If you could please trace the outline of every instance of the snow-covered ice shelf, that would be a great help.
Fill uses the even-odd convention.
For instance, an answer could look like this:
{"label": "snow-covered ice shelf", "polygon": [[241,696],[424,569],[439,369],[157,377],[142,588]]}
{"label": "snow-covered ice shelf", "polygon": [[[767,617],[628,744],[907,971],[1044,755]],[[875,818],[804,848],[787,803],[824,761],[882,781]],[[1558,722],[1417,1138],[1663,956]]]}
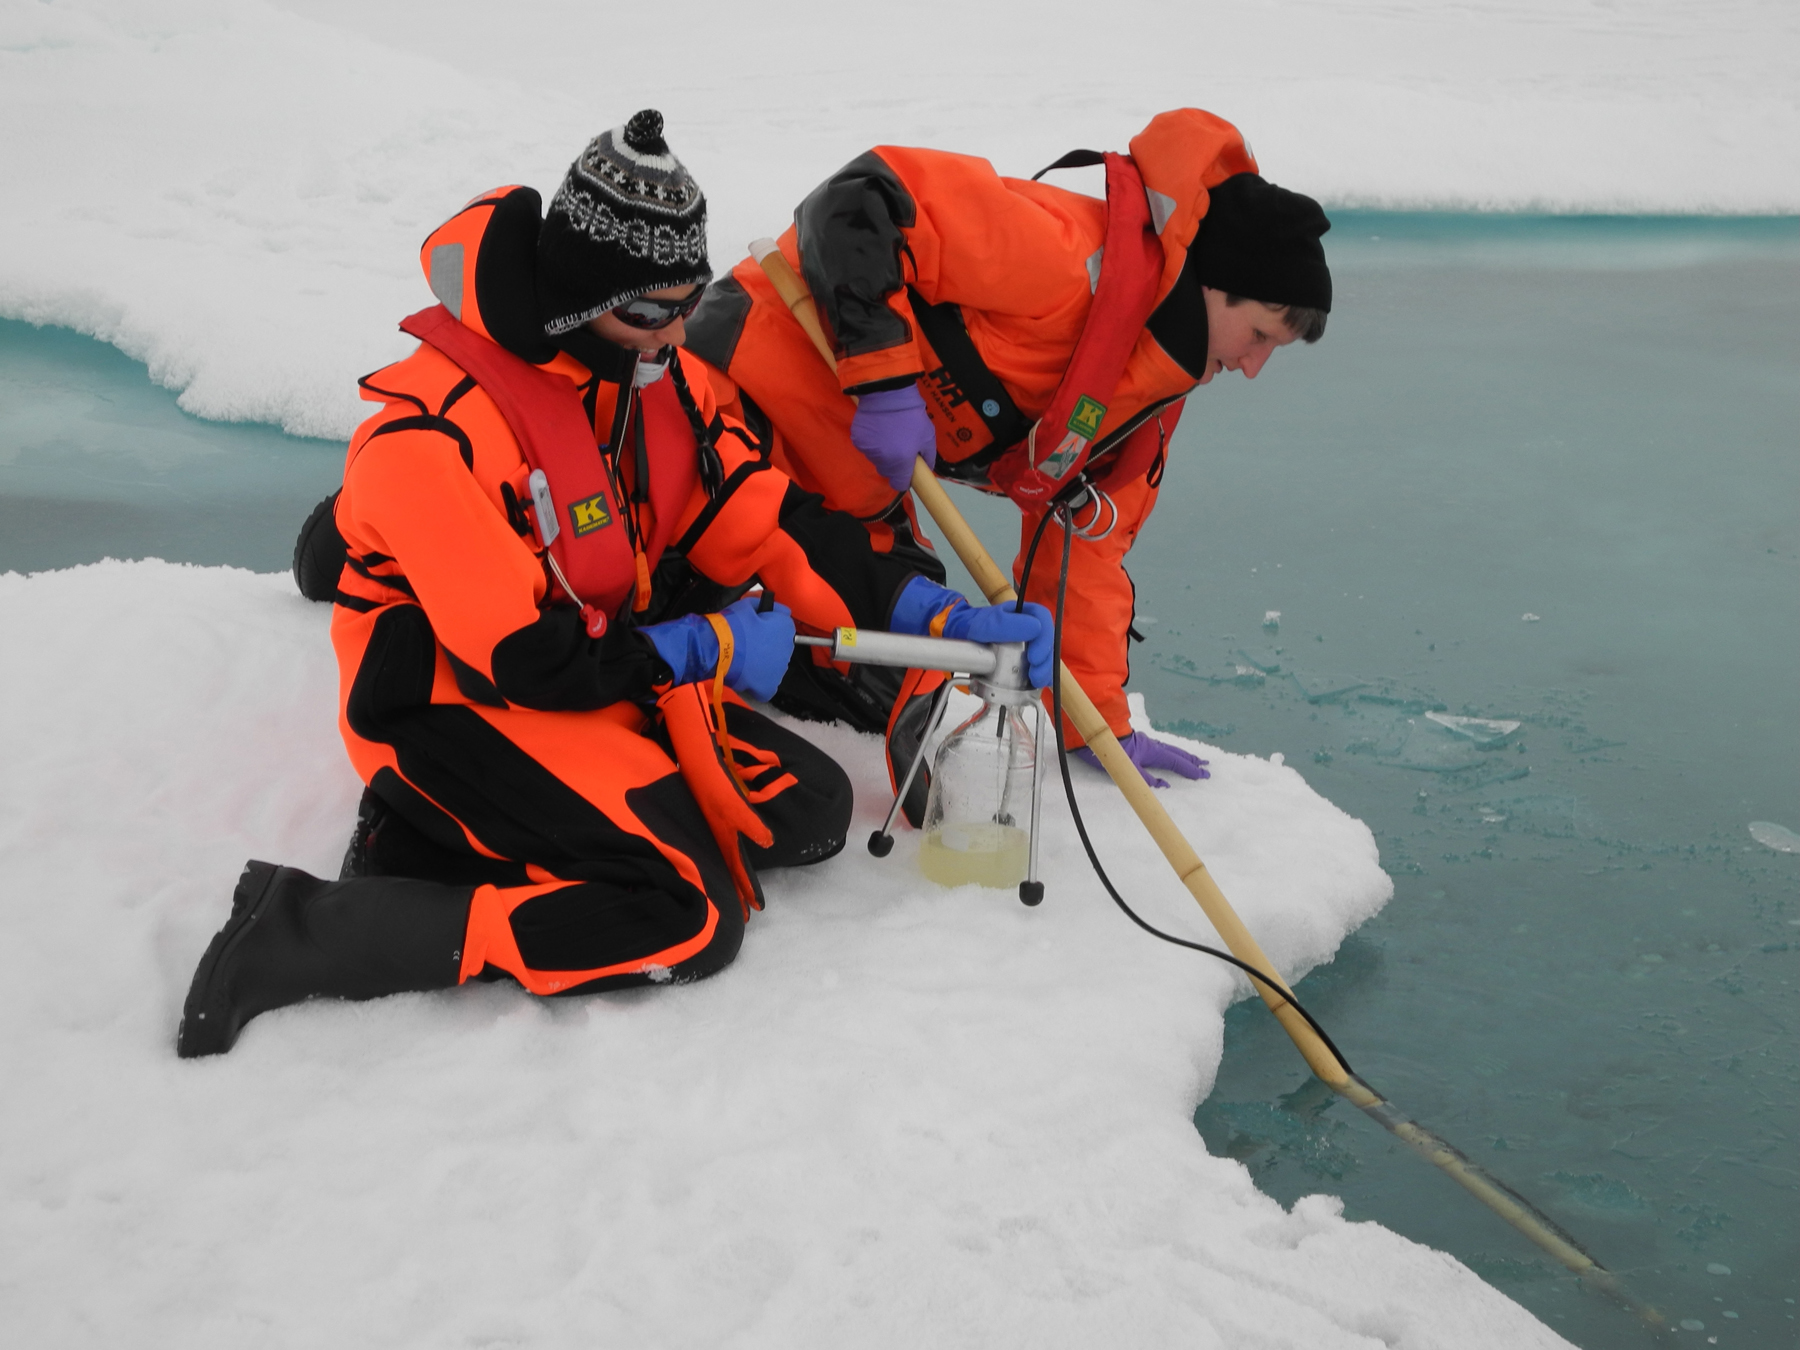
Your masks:
{"label": "snow-covered ice shelf", "polygon": [[[315,1003],[261,1017],[228,1058],[177,1062],[171,1043],[185,985],[247,855],[331,872],[358,792],[338,742],[326,610],[298,599],[286,577],[145,562],[0,578],[0,885],[11,972],[0,988],[0,1280],[20,1343],[431,1346],[456,1344],[1529,1346],[1561,1341],[1454,1261],[1313,1198],[1283,1214],[1237,1163],[1208,1157],[1188,1115],[1218,1064],[1223,1008],[1244,990],[1227,969],[1148,941],[1117,916],[1086,871],[1062,809],[1047,802],[1047,903],[1028,911],[1006,893],[934,889],[912,869],[913,835],[880,864],[855,847],[818,868],[774,874],[736,965],[699,986],[545,1002],[498,984],[361,1004]],[[1391,892],[1367,830],[1310,791],[1295,770],[1209,748],[1215,779],[1173,787],[1165,800],[1290,978],[1327,957]],[[1088,811],[1122,878],[1156,921],[1199,936],[1206,926],[1098,775],[1081,771]],[[875,740],[809,727],[856,777],[859,840],[886,803]]]}

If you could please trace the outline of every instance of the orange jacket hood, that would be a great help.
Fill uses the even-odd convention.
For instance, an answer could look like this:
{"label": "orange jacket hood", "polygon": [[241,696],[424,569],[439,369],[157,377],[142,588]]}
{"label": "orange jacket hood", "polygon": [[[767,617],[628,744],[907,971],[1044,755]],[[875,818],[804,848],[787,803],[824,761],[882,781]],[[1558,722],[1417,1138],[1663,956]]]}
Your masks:
{"label": "orange jacket hood", "polygon": [[558,350],[544,331],[536,296],[536,252],[541,219],[541,198],[535,189],[516,185],[501,187],[476,197],[430,234],[420,249],[420,264],[431,291],[450,313],[466,327],[530,362],[541,364],[554,360]]}
{"label": "orange jacket hood", "polygon": [[1164,249],[1164,270],[1157,294],[1158,303],[1169,294],[1180,274],[1210,203],[1210,189],[1233,175],[1260,171],[1241,133],[1228,121],[1198,109],[1184,108],[1158,114],[1129,144],[1130,153],[1144,181],[1152,217]]}

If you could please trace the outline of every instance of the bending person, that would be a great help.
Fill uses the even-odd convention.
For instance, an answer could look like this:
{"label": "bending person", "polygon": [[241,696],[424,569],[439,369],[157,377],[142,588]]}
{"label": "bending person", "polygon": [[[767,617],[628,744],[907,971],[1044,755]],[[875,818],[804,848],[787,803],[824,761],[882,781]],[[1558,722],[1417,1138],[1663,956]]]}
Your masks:
{"label": "bending person", "polygon": [[678,348],[707,279],[704,197],[663,140],[661,115],[647,110],[587,146],[541,219],[538,193],[514,186],[479,196],[425,241],[420,260],[439,304],[404,321],[419,350],[360,382],[378,408],[350,442],[342,491],[304,532],[296,572],[312,586],[329,577],[345,746],[367,789],[342,878],[332,881],[253,860],[193,978],[177,1040],[183,1058],[226,1051],[256,1014],[317,995],[363,998],[505,976],[542,996],[702,978],[730,963],[761,897],[760,869],[817,863],[842,849],[852,810],[850,782],[832,759],[748,706],[771,695],[789,664],[796,622],[821,633],[840,623],[1030,642],[1047,667],[1050,625],[1041,613],[978,609],[873,545],[864,528],[788,481],[745,427],[720,413],[701,367]]}
{"label": "bending person", "polygon": [[[906,491],[916,455],[942,476],[1010,497],[1022,510],[1022,551],[1054,501],[1072,502],[1077,513],[1062,655],[1150,782],[1158,769],[1205,777],[1195,758],[1131,730],[1125,696],[1135,593],[1123,561],[1156,502],[1170,439],[1189,393],[1229,370],[1253,380],[1277,348],[1323,335],[1332,289],[1320,238],[1330,225],[1315,201],[1265,182],[1236,128],[1211,114],[1186,108],[1157,116],[1121,156],[1074,152],[1052,168],[1106,162],[1107,202],[1039,182],[999,177],[985,160],[933,150],[878,146],[831,176],[801,203],[779,247],[805,278],[839,359],[835,378],[753,260],[712,285],[690,328],[689,349],[709,362],[726,406],[773,425],[776,463],[833,507],[862,518],[878,546],[931,569]],[[878,677],[796,663],[776,706],[876,727],[889,718]],[[1052,603],[1062,541],[1051,524],[1025,595]]]}

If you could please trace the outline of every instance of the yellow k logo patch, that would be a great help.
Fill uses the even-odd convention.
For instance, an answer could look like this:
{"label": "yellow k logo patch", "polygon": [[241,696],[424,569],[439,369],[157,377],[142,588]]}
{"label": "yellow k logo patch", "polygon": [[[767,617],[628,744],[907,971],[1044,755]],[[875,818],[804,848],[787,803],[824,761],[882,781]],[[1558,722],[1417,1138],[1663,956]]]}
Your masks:
{"label": "yellow k logo patch", "polygon": [[607,508],[604,493],[598,493],[587,499],[571,503],[569,507],[574,535],[581,536],[612,524],[612,517]]}
{"label": "yellow k logo patch", "polygon": [[1096,438],[1106,412],[1106,406],[1085,395],[1080,397],[1067,425],[1068,429],[1084,439],[1090,441]]}

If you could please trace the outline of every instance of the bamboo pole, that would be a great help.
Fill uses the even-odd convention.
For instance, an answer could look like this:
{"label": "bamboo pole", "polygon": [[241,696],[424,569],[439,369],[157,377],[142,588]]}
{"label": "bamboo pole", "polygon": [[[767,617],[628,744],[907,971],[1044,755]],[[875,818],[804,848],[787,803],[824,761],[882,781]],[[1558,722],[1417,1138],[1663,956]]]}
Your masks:
{"label": "bamboo pole", "polygon": [[[1412,1120],[1346,1067],[1308,1022],[1281,996],[1292,992],[1224,895],[1199,857],[1066,665],[1058,665],[1058,679],[1064,712],[1123,795],[1232,955],[1260,973],[1261,979],[1250,981],[1316,1076],[1464,1187],[1491,1210],[1568,1269],[1621,1302],[1653,1326],[1665,1322],[1662,1313],[1638,1300],[1550,1219],[1432,1131]],[[1016,600],[1017,592],[971,528],[923,458],[914,461],[911,488],[992,605]],[[772,239],[759,239],[750,245],[752,254],[827,364],[835,371],[837,363],[808,288]]]}

